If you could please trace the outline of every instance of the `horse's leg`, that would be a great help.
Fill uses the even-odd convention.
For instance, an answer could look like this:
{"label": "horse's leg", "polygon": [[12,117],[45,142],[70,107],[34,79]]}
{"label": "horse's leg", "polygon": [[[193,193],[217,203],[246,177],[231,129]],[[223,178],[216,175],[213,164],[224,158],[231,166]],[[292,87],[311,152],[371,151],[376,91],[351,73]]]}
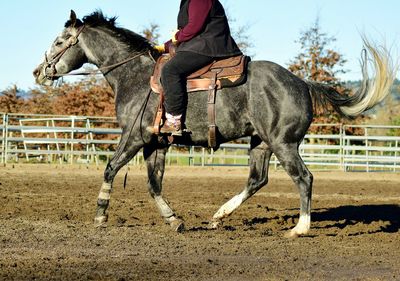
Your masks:
{"label": "horse's leg", "polygon": [[261,141],[258,137],[252,137],[251,141],[250,160],[250,171],[247,185],[242,192],[236,195],[231,199],[223,205],[220,208],[214,215],[211,224],[211,228],[217,228],[222,221],[222,219],[228,216],[234,212],[240,205],[254,194],[268,182],[268,172],[269,162],[272,152],[266,143]]}
{"label": "horse's leg", "polygon": [[288,232],[285,236],[290,238],[299,236],[300,235],[304,235],[308,233],[310,229],[311,217],[311,202],[312,190],[313,176],[304,163],[298,152],[298,146],[295,142],[291,144],[279,144],[273,147],[273,151],[286,171],[299,189],[300,197],[300,215],[299,220],[296,226]]}
{"label": "horse's leg", "polygon": [[[104,179],[100,191],[97,202],[97,206],[96,215],[94,221],[95,226],[98,227],[103,225],[107,222],[108,216],[106,212],[109,205],[110,197],[112,189],[112,184],[115,177],[119,170],[133,158],[143,145],[124,145],[124,147],[121,146],[123,136],[118,146],[116,151],[111,159],[108,164],[104,172]],[[125,146],[127,149],[125,150]]]}
{"label": "horse's leg", "polygon": [[184,231],[184,224],[182,220],[176,217],[174,212],[169,205],[167,201],[163,197],[161,193],[162,191],[162,183],[165,167],[165,156],[168,149],[167,147],[158,149],[150,145],[144,147],[144,157],[146,161],[148,174],[148,186],[150,194],[154,199],[157,206],[159,210],[161,215],[164,219],[175,231],[180,232]]}

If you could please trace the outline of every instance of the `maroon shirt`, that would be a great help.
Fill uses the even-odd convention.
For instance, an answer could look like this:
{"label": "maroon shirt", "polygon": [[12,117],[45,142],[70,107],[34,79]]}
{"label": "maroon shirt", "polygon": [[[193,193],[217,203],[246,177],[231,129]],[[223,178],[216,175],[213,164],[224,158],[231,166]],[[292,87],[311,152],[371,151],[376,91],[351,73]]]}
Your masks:
{"label": "maroon shirt", "polygon": [[[207,18],[211,9],[213,4],[213,0],[190,0],[188,11],[189,16],[189,20],[188,24],[176,33],[175,38],[179,42],[184,42],[188,41],[194,37],[201,32],[205,24]],[[170,39],[165,45],[166,52],[168,52],[171,43]]]}
{"label": "maroon shirt", "polygon": [[203,28],[210,11],[213,4],[213,0],[191,0],[189,4],[188,12],[189,16],[189,20],[188,24],[176,33],[176,39],[180,42],[184,42],[188,41],[197,35]]}

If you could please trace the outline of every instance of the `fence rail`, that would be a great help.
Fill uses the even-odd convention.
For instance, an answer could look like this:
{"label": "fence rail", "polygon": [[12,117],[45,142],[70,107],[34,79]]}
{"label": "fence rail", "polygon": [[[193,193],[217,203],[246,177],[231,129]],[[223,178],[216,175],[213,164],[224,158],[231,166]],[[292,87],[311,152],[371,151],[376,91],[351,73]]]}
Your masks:
{"label": "fence rail", "polygon": [[[93,163],[98,164],[109,160],[118,143],[121,132],[114,118],[91,117],[10,114],[0,113],[1,145],[1,163],[20,162],[81,163]],[[300,154],[307,165],[313,169],[322,169],[352,171],[358,170],[369,171],[400,171],[400,126],[396,126],[324,124],[312,124],[320,129],[335,127],[336,134],[307,134],[299,148]],[[247,165],[249,158],[249,139],[240,139],[240,143],[228,143],[221,145],[221,149],[215,151],[200,147],[193,147],[171,146],[166,160],[168,165]],[[140,152],[130,163],[134,165],[143,163],[143,157]],[[278,160],[273,156],[270,162],[276,169],[280,167]],[[346,132],[356,128],[362,133],[356,135],[350,135]]]}

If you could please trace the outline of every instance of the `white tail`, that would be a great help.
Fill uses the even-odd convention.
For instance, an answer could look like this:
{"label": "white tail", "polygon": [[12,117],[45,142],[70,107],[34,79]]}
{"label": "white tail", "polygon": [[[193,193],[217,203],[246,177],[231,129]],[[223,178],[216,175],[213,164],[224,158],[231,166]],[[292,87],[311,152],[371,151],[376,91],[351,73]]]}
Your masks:
{"label": "white tail", "polygon": [[367,53],[362,57],[363,79],[362,87],[359,91],[364,94],[362,95],[362,99],[356,103],[349,106],[340,106],[341,111],[348,116],[356,116],[369,109],[380,102],[390,93],[390,89],[396,77],[396,74],[399,67],[398,62],[394,63],[393,62],[389,52],[386,47],[382,46],[379,47],[367,40],[367,38],[363,35],[363,40],[366,52],[370,54],[372,58],[371,59],[372,68],[375,72],[372,80],[369,79],[367,69],[368,65]]}

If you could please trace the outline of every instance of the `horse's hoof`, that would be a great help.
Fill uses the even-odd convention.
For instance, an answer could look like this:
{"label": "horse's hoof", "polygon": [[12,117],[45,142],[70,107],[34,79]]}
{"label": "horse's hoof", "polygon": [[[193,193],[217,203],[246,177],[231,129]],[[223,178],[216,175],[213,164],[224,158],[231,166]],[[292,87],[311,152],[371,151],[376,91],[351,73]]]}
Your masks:
{"label": "horse's hoof", "polygon": [[174,217],[167,219],[167,224],[168,222],[170,226],[175,232],[180,233],[184,232],[185,228],[184,223],[184,221],[175,217]]}
{"label": "horse's hoof", "polygon": [[289,231],[287,231],[284,235],[285,238],[292,239],[298,238],[299,236],[297,233],[291,230]]}
{"label": "horse's hoof", "polygon": [[222,224],[222,221],[220,220],[214,220],[214,219],[209,223],[208,227],[209,229],[214,230],[220,228]]}
{"label": "horse's hoof", "polygon": [[101,215],[103,216],[99,216],[95,217],[94,221],[94,225],[96,228],[100,227],[104,227],[108,219],[108,215]]}
{"label": "horse's hoof", "polygon": [[295,239],[302,236],[306,236],[308,232],[301,232],[294,230],[296,229],[292,229],[288,231],[284,234],[285,239],[286,238],[291,239]]}
{"label": "horse's hoof", "polygon": [[185,229],[184,222],[179,220],[178,222],[178,220],[173,222],[170,225],[172,229],[178,233],[183,233]]}

